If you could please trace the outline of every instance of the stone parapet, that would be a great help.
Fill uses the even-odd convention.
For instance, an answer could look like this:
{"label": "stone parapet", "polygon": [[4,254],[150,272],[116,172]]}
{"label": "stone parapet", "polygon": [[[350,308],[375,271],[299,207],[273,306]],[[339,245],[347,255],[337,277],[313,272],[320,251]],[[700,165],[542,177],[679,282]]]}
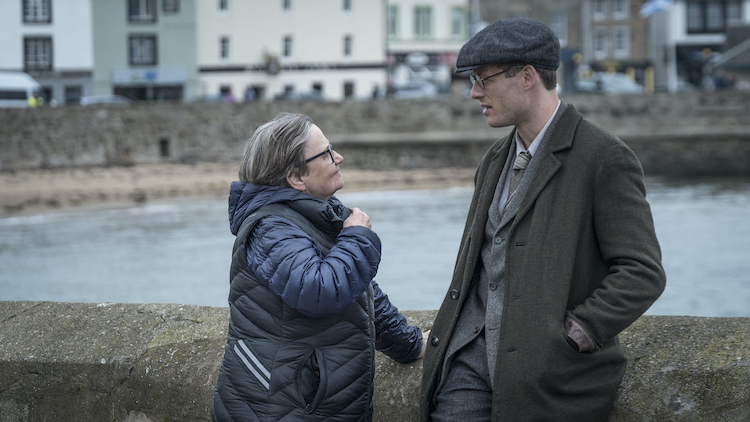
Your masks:
{"label": "stone parapet", "polygon": [[[145,304],[30,302],[0,302],[0,422],[87,421],[145,422],[152,421],[209,421],[213,389],[222,357],[228,319],[228,309],[174,304]],[[750,417],[750,318],[720,318],[644,316],[621,334],[621,341],[630,362],[610,422],[747,421]],[[387,422],[417,421],[421,362],[402,366],[379,354],[376,360],[375,421]],[[404,311],[411,324],[430,329],[436,311]]]}
{"label": "stone parapet", "polygon": [[[425,99],[297,103],[276,101],[241,104],[218,104],[140,103],[126,107],[66,107],[23,109],[0,109],[0,170],[59,167],[127,165],[166,162],[191,163],[203,161],[238,161],[246,141],[257,127],[282,111],[309,114],[338,148],[346,149],[347,163],[363,169],[448,167],[453,166],[474,167],[489,143],[508,132],[488,127],[477,101],[466,97],[447,96]],[[750,175],[750,91],[727,91],[645,95],[583,95],[563,94],[562,98],[574,106],[587,118],[618,135],[629,144],[639,156],[644,155],[644,165],[650,174],[703,175]]]}

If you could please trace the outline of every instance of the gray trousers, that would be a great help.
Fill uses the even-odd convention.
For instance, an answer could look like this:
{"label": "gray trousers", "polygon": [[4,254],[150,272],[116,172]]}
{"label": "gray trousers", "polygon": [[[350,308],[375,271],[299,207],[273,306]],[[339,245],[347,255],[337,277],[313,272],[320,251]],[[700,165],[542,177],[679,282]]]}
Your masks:
{"label": "gray trousers", "polygon": [[436,398],[436,407],[431,415],[431,421],[438,422],[482,422],[491,420],[491,413],[492,391],[488,368],[484,330],[476,338],[456,353],[448,367],[448,374]]}

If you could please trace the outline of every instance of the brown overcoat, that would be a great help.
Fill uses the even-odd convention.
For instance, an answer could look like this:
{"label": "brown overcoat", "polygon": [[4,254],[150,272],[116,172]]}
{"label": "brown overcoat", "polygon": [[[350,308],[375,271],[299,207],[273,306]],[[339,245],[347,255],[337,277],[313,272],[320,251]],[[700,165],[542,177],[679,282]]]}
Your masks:
{"label": "brown overcoat", "polygon": [[[635,154],[617,137],[583,118],[572,106],[568,106],[557,123],[510,230],[506,259],[505,290],[498,355],[495,368],[492,407],[492,421],[606,421],[625,371],[626,359],[616,336],[642,315],[663,291],[666,281],[649,205],[646,200],[642,168]],[[478,262],[489,207],[513,138],[512,134],[494,143],[479,165],[475,177],[475,188],[451,284],[434,323],[425,356],[420,405],[421,420],[427,421],[434,404],[435,387],[439,381],[442,361]],[[581,324],[596,345],[595,351],[580,353],[569,344],[563,325],[566,315]]]}

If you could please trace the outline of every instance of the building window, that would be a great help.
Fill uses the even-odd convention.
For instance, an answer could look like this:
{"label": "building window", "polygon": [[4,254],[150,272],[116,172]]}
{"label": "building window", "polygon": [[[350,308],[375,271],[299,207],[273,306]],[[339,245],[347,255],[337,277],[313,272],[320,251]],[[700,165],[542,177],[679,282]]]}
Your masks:
{"label": "building window", "polygon": [[613,19],[618,20],[624,20],[629,18],[629,0],[613,0],[612,5],[612,15]]}
{"label": "building window", "polygon": [[565,47],[567,44],[567,14],[564,12],[550,12],[550,27],[558,38],[560,43],[561,47]]}
{"label": "building window", "polygon": [[742,4],[738,1],[731,1],[727,3],[726,12],[726,20],[728,25],[739,24],[742,22]]}
{"label": "building window", "polygon": [[130,65],[153,65],[157,64],[157,54],[156,35],[131,35],[129,41]]}
{"label": "building window", "polygon": [[389,5],[388,10],[387,22],[388,30],[388,36],[390,39],[394,39],[398,38],[399,34],[399,11],[398,6],[393,5]]}
{"label": "building window", "polygon": [[283,45],[282,49],[283,53],[283,57],[287,57],[287,58],[292,56],[292,37],[287,35],[283,39]]}
{"label": "building window", "polygon": [[228,1],[230,0],[218,0],[218,7],[220,11],[227,11],[228,9]]}
{"label": "building window", "polygon": [[606,19],[608,11],[607,4],[607,0],[593,0],[593,21],[601,21]]}
{"label": "building window", "polygon": [[223,59],[228,59],[229,57],[229,38],[227,37],[222,37],[220,40],[220,58]]}
{"label": "building window", "polygon": [[630,57],[630,28],[627,26],[621,26],[613,28],[612,43],[613,41],[613,53],[614,57],[619,59],[626,58]]}
{"label": "building window", "polygon": [[78,85],[73,86],[65,86],[64,90],[65,100],[65,104],[75,104],[79,103],[82,96],[82,86]]}
{"label": "building window", "polygon": [[23,0],[23,21],[27,23],[48,23],[52,22],[51,13],[51,0]]}
{"label": "building window", "polygon": [[414,36],[418,39],[428,39],[432,37],[432,8],[429,6],[416,6],[414,12]]}
{"label": "building window", "polygon": [[162,0],[162,9],[164,13],[168,13],[172,14],[179,13],[180,9],[180,0]]}
{"label": "building window", "polygon": [[720,33],[724,32],[729,24],[742,20],[742,2],[735,0],[711,2],[707,1],[693,1],[687,3],[687,27],[688,33]]}
{"label": "building window", "polygon": [[344,98],[348,99],[353,97],[354,95],[354,82],[349,81],[345,81],[347,82],[344,82]]}
{"label": "building window", "polygon": [[343,43],[343,53],[344,57],[351,57],[352,53],[352,36],[347,34],[344,38]]}
{"label": "building window", "polygon": [[51,37],[29,37],[24,39],[24,62],[25,70],[52,70],[52,52],[52,41]]}
{"label": "building window", "polygon": [[348,12],[352,10],[352,1],[350,0],[343,0],[343,10]]}
{"label": "building window", "polygon": [[451,34],[452,38],[457,39],[464,39],[468,38],[468,15],[464,7],[456,6],[451,9]]}
{"label": "building window", "polygon": [[128,13],[130,22],[156,22],[156,11],[155,0],[128,0],[128,6],[129,10]]}
{"label": "building window", "polygon": [[291,0],[282,0],[282,10],[286,11],[290,11],[292,6],[291,4]]}
{"label": "building window", "polygon": [[597,28],[593,30],[593,34],[594,40],[593,41],[594,59],[599,60],[607,58],[608,52],[608,36],[607,29],[603,28]]}

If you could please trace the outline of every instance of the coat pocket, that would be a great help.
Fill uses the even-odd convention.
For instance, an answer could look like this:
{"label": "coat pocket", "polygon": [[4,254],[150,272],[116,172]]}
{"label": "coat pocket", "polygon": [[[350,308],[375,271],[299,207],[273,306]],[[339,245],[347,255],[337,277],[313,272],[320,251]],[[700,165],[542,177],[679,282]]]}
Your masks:
{"label": "coat pocket", "polygon": [[325,396],[326,382],[326,374],[324,366],[323,352],[317,349],[313,349],[303,356],[302,363],[297,374],[297,388],[306,411],[309,413],[315,410]]}
{"label": "coat pocket", "polygon": [[241,338],[233,347],[234,352],[246,368],[266,390],[269,390],[271,372],[260,362],[257,356],[253,353],[248,345]]}

